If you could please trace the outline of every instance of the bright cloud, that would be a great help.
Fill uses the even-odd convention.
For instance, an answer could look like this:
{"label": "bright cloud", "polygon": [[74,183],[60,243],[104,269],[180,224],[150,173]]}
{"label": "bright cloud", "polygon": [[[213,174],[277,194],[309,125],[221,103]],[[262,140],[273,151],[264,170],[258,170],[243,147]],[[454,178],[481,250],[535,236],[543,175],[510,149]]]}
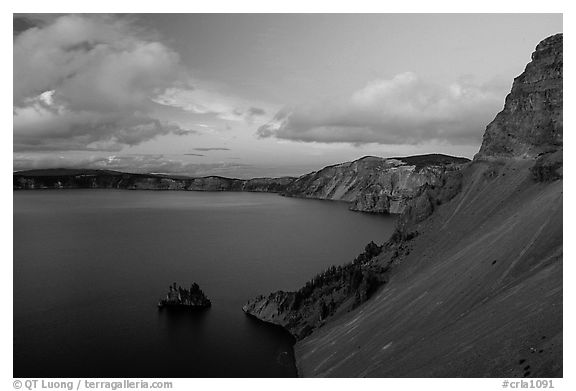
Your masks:
{"label": "bright cloud", "polygon": [[[197,114],[211,114],[221,119],[229,121],[244,121],[250,123],[266,114],[266,110],[260,107],[256,107],[251,103],[237,97],[229,93],[222,93],[215,90],[211,90],[200,87],[192,87],[184,88],[179,87],[167,89],[163,94],[155,98],[155,102],[163,105],[175,107]],[[189,83],[194,85],[194,82]]]}
{"label": "bright cloud", "polygon": [[257,136],[261,138],[272,137],[294,141],[330,143],[343,142],[358,144],[374,143],[385,144],[416,144],[426,142],[445,142],[451,144],[463,145],[477,143],[481,136],[486,125],[502,107],[504,91],[508,86],[496,87],[476,84],[467,79],[448,85],[441,85],[423,80],[415,74],[410,72],[397,75],[391,79],[373,81],[347,98],[341,98],[326,102],[320,102],[281,109],[272,120],[257,130]]}
{"label": "bright cloud", "polygon": [[180,85],[185,76],[177,54],[129,19],[102,15],[69,15],[57,18],[45,25],[27,29],[14,37],[14,150],[91,150],[96,149],[117,150],[127,145],[135,145],[164,134],[183,134],[190,133],[175,124],[168,124],[154,117],[155,103],[150,99],[161,94],[169,87]]}

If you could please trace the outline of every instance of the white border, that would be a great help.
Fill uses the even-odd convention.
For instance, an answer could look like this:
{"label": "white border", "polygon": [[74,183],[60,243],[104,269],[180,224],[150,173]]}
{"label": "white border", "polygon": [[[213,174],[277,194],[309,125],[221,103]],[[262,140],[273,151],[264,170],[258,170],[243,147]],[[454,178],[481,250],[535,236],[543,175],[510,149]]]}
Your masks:
{"label": "white border", "polygon": [[[384,12],[388,13],[415,12],[423,13],[490,12],[564,13],[564,58],[566,64],[564,78],[564,99],[566,107],[574,107],[573,91],[574,79],[572,72],[574,62],[573,40],[574,13],[569,1],[518,1],[486,0],[475,2],[436,0],[432,1],[416,0],[401,2],[380,2],[361,0],[335,2],[329,1],[291,0],[282,2],[267,0],[212,0],[205,2],[182,1],[169,3],[165,1],[146,2],[138,1],[98,0],[88,4],[75,0],[57,0],[49,1],[31,0],[21,1],[9,0],[2,3],[1,25],[3,29],[2,46],[7,52],[12,43],[12,13],[93,12],[124,13],[198,13],[221,12],[232,13],[339,12]],[[413,389],[426,390],[501,390],[501,380],[497,379],[331,379],[287,379],[279,381],[274,379],[170,379],[178,390],[237,389],[256,389],[280,391],[292,391],[296,388],[315,389],[328,387],[332,390],[349,390],[359,385],[374,390],[386,389],[399,390]],[[12,62],[8,52],[1,63],[3,81],[2,106],[4,130],[1,135],[3,151],[1,155],[3,172],[6,176],[2,195],[2,232],[1,289],[6,317],[0,322],[2,342],[0,389],[13,390],[12,365],[12,228],[12,196],[11,181],[8,177],[12,169]],[[555,380],[555,390],[576,389],[573,372],[574,364],[573,354],[575,325],[574,318],[574,247],[570,242],[571,226],[564,226],[565,239],[564,280],[564,379]],[[567,200],[572,200],[575,194],[573,177],[574,163],[573,144],[573,114],[569,109],[565,114],[564,121],[566,129],[565,140],[566,149],[564,171],[566,182]],[[569,201],[566,206],[564,218],[569,223],[576,220],[575,206]]]}

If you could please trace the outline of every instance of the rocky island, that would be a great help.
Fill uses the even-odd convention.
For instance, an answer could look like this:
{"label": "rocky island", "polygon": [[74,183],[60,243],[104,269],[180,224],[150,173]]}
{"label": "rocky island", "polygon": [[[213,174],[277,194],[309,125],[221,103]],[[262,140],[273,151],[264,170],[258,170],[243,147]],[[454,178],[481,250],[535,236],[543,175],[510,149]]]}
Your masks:
{"label": "rocky island", "polygon": [[173,283],[173,285],[169,286],[169,291],[164,299],[159,300],[158,307],[161,309],[165,307],[178,308],[183,308],[202,309],[211,307],[211,302],[196,282],[192,284],[189,290],[183,288]]}

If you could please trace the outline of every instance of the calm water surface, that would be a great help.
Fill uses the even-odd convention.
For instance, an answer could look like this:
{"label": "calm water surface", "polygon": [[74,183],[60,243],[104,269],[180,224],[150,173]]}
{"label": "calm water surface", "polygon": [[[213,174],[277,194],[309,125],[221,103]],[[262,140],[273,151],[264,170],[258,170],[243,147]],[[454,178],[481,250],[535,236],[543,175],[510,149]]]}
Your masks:
{"label": "calm water surface", "polygon": [[[349,212],[343,203],[285,198],[272,194],[89,190],[14,192],[14,377],[295,377],[291,337],[282,329],[259,322],[244,315],[241,309],[244,302],[256,295],[281,289],[295,290],[328,265],[350,262],[371,239],[382,244],[393,231],[393,218]],[[187,288],[195,280],[214,303],[212,308],[202,312],[157,310],[156,304],[173,281]]]}

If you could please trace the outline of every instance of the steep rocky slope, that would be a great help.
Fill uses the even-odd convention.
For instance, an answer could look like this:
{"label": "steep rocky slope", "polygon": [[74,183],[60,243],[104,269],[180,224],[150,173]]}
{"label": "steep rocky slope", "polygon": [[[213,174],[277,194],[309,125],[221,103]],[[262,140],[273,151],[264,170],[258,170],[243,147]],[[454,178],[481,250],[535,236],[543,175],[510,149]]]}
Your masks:
{"label": "steep rocky slope", "polygon": [[[429,219],[403,226],[409,231],[420,233],[414,240],[401,242],[405,248],[400,257],[391,261],[395,264],[384,288],[363,306],[330,322],[296,345],[296,357],[301,376],[471,376],[561,376],[562,367],[562,182],[542,183],[534,182],[529,169],[533,162],[511,161],[496,167],[484,162],[476,162],[464,172],[463,191],[448,203],[437,208]],[[375,263],[388,264],[392,259],[390,253],[375,259]]]}
{"label": "steep rocky slope", "polygon": [[[316,277],[305,297],[294,307],[291,295],[282,292],[250,300],[244,308],[246,312],[263,320],[283,325],[299,339],[294,349],[300,376],[481,377],[562,377],[562,69],[562,35],[556,35],[541,42],[524,73],[516,79],[504,109],[488,127],[479,154],[460,171],[446,172],[439,184],[422,186],[398,221],[397,231],[376,256],[360,260],[361,281],[368,281],[371,272],[376,275],[378,288],[361,306],[348,305],[354,294],[332,308],[326,304],[338,290],[333,281],[349,284],[345,266],[329,274],[323,273]],[[357,291],[364,293],[359,283]]]}
{"label": "steep rocky slope", "polygon": [[378,213],[401,213],[409,201],[424,184],[432,185],[437,184],[445,172],[458,170],[461,164],[468,162],[468,159],[441,155],[423,155],[404,158],[381,158],[369,156],[355,161],[326,167],[319,171],[301,176],[289,185],[283,194],[297,197],[347,201],[351,203],[350,210]]}

